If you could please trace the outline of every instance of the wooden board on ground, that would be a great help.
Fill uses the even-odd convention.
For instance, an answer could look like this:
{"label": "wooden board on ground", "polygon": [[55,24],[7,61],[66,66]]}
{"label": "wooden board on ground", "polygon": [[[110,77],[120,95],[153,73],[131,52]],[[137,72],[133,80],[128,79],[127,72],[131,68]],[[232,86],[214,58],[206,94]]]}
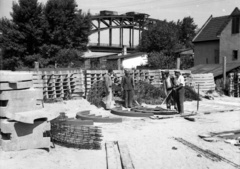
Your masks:
{"label": "wooden board on ground", "polygon": [[119,144],[118,142],[119,151],[121,156],[121,160],[123,169],[134,169],[134,166],[130,155],[129,150],[126,144],[124,144],[120,142]]}
{"label": "wooden board on ground", "polygon": [[120,158],[120,154],[118,150],[117,142],[113,141],[114,142],[106,142],[105,147],[106,145],[106,155],[107,169],[122,169],[121,161]]}

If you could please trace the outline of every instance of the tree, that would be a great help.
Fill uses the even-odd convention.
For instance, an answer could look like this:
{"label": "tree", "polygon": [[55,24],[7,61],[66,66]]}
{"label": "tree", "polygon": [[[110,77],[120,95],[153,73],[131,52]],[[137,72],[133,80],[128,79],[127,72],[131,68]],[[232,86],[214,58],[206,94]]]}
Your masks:
{"label": "tree", "polygon": [[147,52],[154,52],[152,51],[162,52],[167,55],[170,55],[176,50],[174,49],[178,48],[178,29],[175,23],[173,22],[162,21],[158,21],[157,23],[149,27],[149,29],[142,32],[142,36],[141,41],[139,45],[139,49],[142,51]]}
{"label": "tree", "polygon": [[42,28],[44,24],[44,21],[42,13],[42,5],[37,2],[37,0],[19,0],[19,3],[13,2],[12,10],[14,11],[11,14],[13,20],[9,20],[3,17],[0,21],[0,28],[2,32],[3,36],[3,41],[2,45],[3,51],[3,58],[4,65],[3,63],[5,69],[14,69],[18,67],[30,66],[32,64],[28,62],[28,56],[33,55],[39,52],[39,48],[42,42],[42,36],[43,32]]}
{"label": "tree", "polygon": [[[45,7],[36,0],[19,0],[18,3],[13,3],[13,12],[11,13],[12,21],[5,18],[0,19],[0,31],[2,31],[2,42],[1,46],[4,50],[2,55],[4,63],[3,69],[14,69],[24,67],[33,67],[34,61],[38,61],[42,67],[52,67],[57,61],[58,64],[63,66],[67,65],[73,61],[77,61],[81,56],[83,51],[87,49],[88,37],[91,29],[90,18],[90,14],[84,15],[81,10],[77,10],[77,6],[74,0],[48,0]],[[71,55],[68,59],[62,57],[63,53]]]}
{"label": "tree", "polygon": [[176,60],[174,56],[172,55],[173,56],[168,56],[161,52],[152,52],[148,54],[148,65],[153,68],[158,69],[171,69],[176,67]]}
{"label": "tree", "polygon": [[193,45],[192,40],[196,34],[196,30],[197,26],[194,22],[194,19],[189,16],[190,17],[186,17],[181,21],[179,20],[177,24],[179,27],[179,40],[185,47],[186,48],[193,48]]}
{"label": "tree", "polygon": [[[64,65],[77,61],[76,58],[77,56],[80,60],[82,53],[80,52],[86,51],[88,42],[89,41],[88,37],[90,33],[91,26],[90,21],[90,14],[86,15],[82,14],[81,10],[77,10],[77,6],[74,0],[48,0],[44,9],[44,13],[46,18],[47,24],[47,33],[45,37],[46,44],[42,48],[42,53],[41,53],[44,58],[51,58],[48,63],[43,63],[44,65],[53,64],[56,62],[60,65]],[[63,53],[71,53],[71,56],[67,61],[65,56],[64,58],[61,57]],[[69,59],[74,58],[74,60]]]}

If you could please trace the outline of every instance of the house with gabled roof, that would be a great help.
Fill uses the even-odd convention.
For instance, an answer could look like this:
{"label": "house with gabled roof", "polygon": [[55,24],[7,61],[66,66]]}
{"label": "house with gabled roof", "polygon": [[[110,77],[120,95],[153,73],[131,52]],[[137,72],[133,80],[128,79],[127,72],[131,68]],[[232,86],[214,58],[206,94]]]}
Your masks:
{"label": "house with gabled roof", "polygon": [[222,63],[222,57],[225,56],[227,57],[227,62],[229,63],[236,62],[240,62],[240,10],[236,7],[231,14],[226,16],[214,17],[210,16],[210,17],[202,27],[193,40],[194,46],[194,65],[205,64],[217,64]]}

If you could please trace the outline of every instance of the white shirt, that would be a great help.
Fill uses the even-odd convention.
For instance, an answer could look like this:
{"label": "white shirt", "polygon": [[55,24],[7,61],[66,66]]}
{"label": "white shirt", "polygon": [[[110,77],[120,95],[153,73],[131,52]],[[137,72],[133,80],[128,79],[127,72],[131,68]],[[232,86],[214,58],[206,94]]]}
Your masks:
{"label": "white shirt", "polygon": [[177,79],[177,81],[180,86],[181,83],[184,87],[185,85],[185,83],[184,78],[181,74]]}

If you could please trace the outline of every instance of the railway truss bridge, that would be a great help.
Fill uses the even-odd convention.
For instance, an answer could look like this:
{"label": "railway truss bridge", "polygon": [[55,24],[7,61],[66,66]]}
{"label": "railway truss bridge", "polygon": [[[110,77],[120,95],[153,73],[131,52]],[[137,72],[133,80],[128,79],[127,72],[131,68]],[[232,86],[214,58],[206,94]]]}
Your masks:
{"label": "railway truss bridge", "polygon": [[[89,49],[94,52],[121,52],[123,47],[124,33],[124,29],[129,29],[129,44],[124,46],[127,46],[128,50],[128,52],[132,53],[136,49],[136,45],[134,43],[134,36],[138,36],[139,42],[141,38],[141,32],[146,29],[151,25],[155,23],[158,20],[154,19],[148,18],[149,14],[135,14],[130,12],[130,14],[126,15],[127,14],[121,15],[99,15],[91,16],[91,19],[92,29],[90,33],[91,35],[97,33],[97,43],[90,43],[89,45]],[[108,30],[109,38],[108,43],[101,43],[101,31],[106,31],[104,30]],[[112,43],[113,35],[113,29],[119,29],[119,42],[118,44],[114,44]],[[136,31],[138,32],[136,35]],[[126,38],[126,33],[125,36]]]}

